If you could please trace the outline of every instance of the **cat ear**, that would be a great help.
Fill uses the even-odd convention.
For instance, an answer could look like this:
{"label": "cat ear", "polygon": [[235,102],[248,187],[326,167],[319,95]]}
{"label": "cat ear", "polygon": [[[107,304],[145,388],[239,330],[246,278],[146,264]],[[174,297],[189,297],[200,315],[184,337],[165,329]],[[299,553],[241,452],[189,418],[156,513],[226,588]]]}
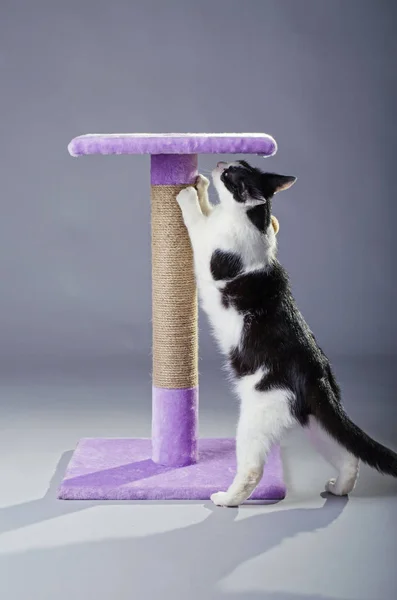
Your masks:
{"label": "cat ear", "polygon": [[271,224],[273,228],[275,235],[277,235],[279,231],[280,227],[278,219],[273,215],[271,215]]}
{"label": "cat ear", "polygon": [[276,174],[268,173],[265,176],[266,184],[270,190],[272,194],[289,189],[295,182],[297,178],[294,176],[288,176]]}

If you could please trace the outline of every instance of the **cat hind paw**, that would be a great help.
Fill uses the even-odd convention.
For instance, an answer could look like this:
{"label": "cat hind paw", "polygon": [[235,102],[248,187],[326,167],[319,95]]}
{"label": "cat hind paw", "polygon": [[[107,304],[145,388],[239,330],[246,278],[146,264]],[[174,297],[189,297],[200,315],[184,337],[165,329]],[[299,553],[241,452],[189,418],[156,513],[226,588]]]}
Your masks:
{"label": "cat hind paw", "polygon": [[226,507],[234,507],[238,506],[238,502],[237,502],[230,497],[227,492],[219,492],[212,494],[210,497],[211,501],[217,506]]}

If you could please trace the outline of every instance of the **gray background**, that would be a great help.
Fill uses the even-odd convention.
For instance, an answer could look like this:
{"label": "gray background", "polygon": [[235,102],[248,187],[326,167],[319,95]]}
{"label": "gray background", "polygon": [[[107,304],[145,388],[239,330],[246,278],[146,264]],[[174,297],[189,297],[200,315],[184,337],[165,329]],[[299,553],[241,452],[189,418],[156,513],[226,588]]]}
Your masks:
{"label": "gray background", "polygon": [[[274,135],[280,147],[277,156],[270,159],[252,158],[255,165],[299,177],[294,189],[276,198],[273,210],[280,220],[280,258],[290,271],[293,288],[302,311],[331,357],[343,355],[384,355],[396,352],[395,234],[396,70],[395,2],[338,1],[229,1],[161,2],[102,1],[2,0],[0,26],[1,93],[0,98],[0,183],[2,210],[0,225],[0,351],[6,362],[61,361],[150,353],[150,286],[149,159],[145,157],[92,157],[72,160],[65,148],[72,137],[87,132],[204,131],[263,131]],[[217,352],[202,318],[201,355],[213,358]],[[200,170],[209,172],[216,158],[207,155],[200,158]]]}
{"label": "gray background", "polygon": [[[72,137],[86,132],[161,131],[266,131],[278,139],[279,153],[272,159],[253,158],[255,165],[299,177],[295,187],[275,199],[274,211],[280,220],[280,258],[289,270],[298,303],[326,352],[333,358],[347,410],[360,426],[390,447],[397,448],[395,273],[395,193],[397,50],[395,2],[355,0],[245,0],[143,1],[123,0],[0,0],[0,451],[0,597],[9,600],[165,599],[185,600],[396,600],[397,482],[363,466],[357,487],[346,501],[319,496],[333,470],[310,446],[299,428],[281,442],[288,498],[273,506],[244,506],[236,510],[215,509],[210,503],[58,502],[55,491],[80,437],[150,436],[150,343],[151,339],[149,162],[147,157],[90,157],[72,160],[65,148]],[[234,436],[237,412],[205,319],[201,318],[200,434],[204,436]],[[201,171],[209,172],[216,159],[208,155],[200,158]]]}

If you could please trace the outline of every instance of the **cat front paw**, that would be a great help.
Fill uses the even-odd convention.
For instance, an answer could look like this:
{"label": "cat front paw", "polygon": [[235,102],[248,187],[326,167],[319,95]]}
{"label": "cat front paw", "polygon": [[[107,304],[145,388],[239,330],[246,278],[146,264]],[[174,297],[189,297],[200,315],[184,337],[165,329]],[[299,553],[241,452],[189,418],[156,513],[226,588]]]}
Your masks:
{"label": "cat front paw", "polygon": [[199,174],[196,179],[195,184],[196,187],[199,192],[201,191],[205,192],[208,188],[210,183],[208,179],[204,176],[201,174]]}
{"label": "cat front paw", "polygon": [[218,492],[216,493],[215,493],[210,496],[210,500],[217,506],[226,507],[235,507],[239,505],[239,503],[235,500],[232,498],[230,496],[227,492]]}
{"label": "cat front paw", "polygon": [[197,201],[197,192],[195,188],[191,186],[190,186],[181,190],[178,194],[176,198],[176,199],[178,203],[181,208],[184,206],[188,205],[195,201]]}

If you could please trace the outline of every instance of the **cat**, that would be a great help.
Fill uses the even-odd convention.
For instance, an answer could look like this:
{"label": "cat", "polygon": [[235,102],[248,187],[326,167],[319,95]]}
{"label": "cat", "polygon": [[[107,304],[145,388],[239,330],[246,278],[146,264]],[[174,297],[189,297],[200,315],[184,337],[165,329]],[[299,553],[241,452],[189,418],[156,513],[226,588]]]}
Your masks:
{"label": "cat", "polygon": [[272,214],[272,202],[275,194],[291,187],[296,181],[295,177],[263,172],[244,161],[219,162],[211,174],[220,204],[212,205],[208,198],[209,180],[199,174],[195,185],[184,188],[176,197],[192,244],[195,272],[201,304],[208,317],[221,352],[226,356],[227,367],[240,402],[240,410],[236,439],[237,472],[229,489],[212,494],[211,499],[218,506],[238,506],[250,497],[262,477],[265,462],[272,445],[279,442],[285,432],[297,423],[304,427],[317,450],[333,465],[338,475],[326,483],[326,491],[336,495],[348,495],[353,489],[357,480],[360,460],[383,473],[397,477],[397,454],[372,439],[349,419],[341,403],[341,392],[329,362],[298,309],[290,288],[288,275],[277,259],[277,242],[278,223]]}

